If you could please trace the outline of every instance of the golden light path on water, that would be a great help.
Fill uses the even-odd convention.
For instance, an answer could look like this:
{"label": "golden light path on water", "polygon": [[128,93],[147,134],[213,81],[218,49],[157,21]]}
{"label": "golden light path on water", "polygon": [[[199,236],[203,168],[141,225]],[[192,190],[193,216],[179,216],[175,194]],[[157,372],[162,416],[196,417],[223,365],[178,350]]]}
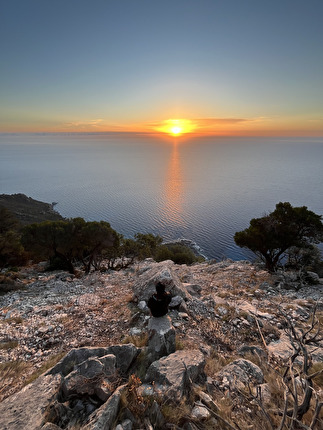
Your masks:
{"label": "golden light path on water", "polygon": [[183,195],[184,191],[183,174],[180,162],[178,143],[176,140],[174,140],[171,154],[166,174],[164,192],[165,205],[163,211],[163,216],[167,222],[167,223],[171,222],[174,226],[179,226],[184,224],[182,204],[183,204]]}

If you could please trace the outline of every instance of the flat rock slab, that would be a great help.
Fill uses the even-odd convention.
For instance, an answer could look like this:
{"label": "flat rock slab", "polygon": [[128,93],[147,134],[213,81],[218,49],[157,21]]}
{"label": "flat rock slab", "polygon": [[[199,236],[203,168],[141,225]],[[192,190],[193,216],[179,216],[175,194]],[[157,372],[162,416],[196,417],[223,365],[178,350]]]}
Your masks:
{"label": "flat rock slab", "polygon": [[145,379],[146,382],[154,383],[155,387],[166,394],[171,398],[178,400],[181,398],[185,391],[186,387],[200,379],[204,375],[205,359],[203,354],[198,350],[194,350],[190,351],[186,350],[181,350],[152,363],[147,372]]}
{"label": "flat rock slab", "polygon": [[9,397],[0,403],[0,428],[3,430],[39,430],[46,422],[46,411],[55,400],[60,392],[62,384],[62,379],[61,375],[48,375],[40,377],[35,381],[25,387],[17,393]]}
{"label": "flat rock slab", "polygon": [[148,355],[150,358],[150,362],[157,360],[162,357],[170,354],[175,352],[176,347],[175,342],[175,330],[172,324],[169,316],[164,316],[157,318],[153,317],[149,320],[148,327],[148,332],[149,336],[148,343]]}

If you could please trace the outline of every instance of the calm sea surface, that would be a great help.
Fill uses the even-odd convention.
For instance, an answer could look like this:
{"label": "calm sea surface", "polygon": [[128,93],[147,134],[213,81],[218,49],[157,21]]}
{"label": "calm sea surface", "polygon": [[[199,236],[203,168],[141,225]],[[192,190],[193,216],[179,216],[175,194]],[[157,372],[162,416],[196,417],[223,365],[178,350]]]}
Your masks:
{"label": "calm sea surface", "polygon": [[76,134],[12,135],[0,134],[0,193],[23,193],[37,200],[49,202],[58,202],[56,209],[65,217],[82,217],[86,220],[106,220],[115,229],[129,238],[136,232],[150,232],[161,235],[166,239],[188,238],[196,242],[207,256],[218,259],[228,257],[235,260],[249,258],[252,254],[237,247],[233,240],[234,233],[248,227],[251,218],[263,216],[265,212],[273,211],[278,201],[288,201],[295,206],[305,206],[319,214],[323,214],[323,139],[307,138],[284,139],[246,138],[194,138],[164,139],[154,136],[126,134]]}

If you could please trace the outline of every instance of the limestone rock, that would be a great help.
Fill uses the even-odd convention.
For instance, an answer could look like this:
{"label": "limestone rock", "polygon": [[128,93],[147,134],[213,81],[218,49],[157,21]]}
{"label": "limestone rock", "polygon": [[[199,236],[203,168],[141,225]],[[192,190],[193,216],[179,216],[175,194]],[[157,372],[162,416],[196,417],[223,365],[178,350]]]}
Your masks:
{"label": "limestone rock", "polygon": [[108,349],[106,348],[89,348],[85,347],[83,348],[73,349],[69,351],[67,355],[65,355],[61,361],[57,363],[54,367],[49,370],[46,374],[53,375],[59,373],[64,376],[68,375],[71,372],[80,364],[86,360],[91,357],[101,357],[105,355],[109,354]]}
{"label": "limestone rock", "polygon": [[186,298],[188,295],[179,279],[174,270],[174,263],[168,260],[159,263],[155,263],[150,266],[150,268],[140,275],[138,281],[133,285],[133,289],[134,295],[139,301],[145,300],[146,301],[156,292],[155,287],[158,282],[162,282],[166,287],[166,291],[170,292],[174,296],[178,295],[184,298]]}
{"label": "limestone rock", "polygon": [[178,295],[173,297],[172,297],[171,301],[169,305],[169,308],[172,309],[178,309],[183,300],[183,297],[182,297]]}
{"label": "limestone rock", "polygon": [[150,421],[154,429],[164,429],[165,427],[165,419],[163,415],[157,402],[154,400],[152,404],[149,409],[148,413]]}
{"label": "limestone rock", "polygon": [[148,369],[145,379],[146,382],[154,382],[155,387],[170,398],[178,400],[182,397],[187,388],[188,384],[194,383],[196,381],[203,378],[204,373],[205,361],[203,354],[197,350],[181,350],[152,363]]}
{"label": "limestone rock", "polygon": [[72,372],[65,378],[65,381],[68,394],[78,393],[79,394],[93,394],[94,392],[98,392],[98,397],[103,400],[107,400],[106,395],[110,396],[111,392],[105,393],[102,389],[100,385],[104,377],[114,377],[116,373],[115,362],[116,364],[116,357],[112,353],[101,358],[91,357],[82,363]]}
{"label": "limestone rock", "polygon": [[68,354],[58,363],[45,374],[55,374],[59,373],[66,376],[77,368],[77,366],[91,357],[96,357],[100,358],[112,354],[116,357],[116,368],[122,373],[126,373],[134,360],[140,352],[140,348],[135,347],[133,344],[126,344],[124,345],[116,345],[105,348],[87,348],[87,347],[70,350]]}
{"label": "limestone rock", "polygon": [[202,288],[201,286],[196,284],[184,283],[183,285],[184,287],[191,296],[199,297],[201,294]]}
{"label": "limestone rock", "polygon": [[118,387],[108,400],[98,409],[90,416],[87,424],[83,428],[83,430],[110,430],[112,427],[112,425],[116,418],[119,410],[121,396],[122,392],[126,389],[126,385],[121,385],[123,386]]}
{"label": "limestone rock", "polygon": [[121,374],[125,374],[129,369],[138,355],[140,354],[141,349],[132,344],[125,344],[123,345],[114,345],[106,348],[106,354],[111,354],[115,355],[116,359],[116,367]]}
{"label": "limestone rock", "polygon": [[175,352],[175,330],[171,323],[171,319],[167,316],[156,318],[152,317],[149,321],[148,326],[148,332],[149,336],[148,343],[148,355],[150,362],[157,360],[162,357],[170,354]]}
{"label": "limestone rock", "polygon": [[149,312],[149,309],[145,300],[143,300],[138,303],[138,307],[141,311],[148,312]]}
{"label": "limestone rock", "polygon": [[132,430],[133,426],[132,421],[129,419],[127,419],[122,422],[122,423],[117,425],[115,429],[116,430]]}
{"label": "limestone rock", "polygon": [[260,368],[249,360],[242,359],[238,359],[229,364],[222,369],[217,373],[216,378],[218,381],[221,388],[234,390],[235,389],[240,389],[251,383],[252,384],[261,384],[264,380],[264,376]]}
{"label": "limestone rock", "polygon": [[282,359],[287,361],[293,355],[294,351],[290,343],[290,340],[286,333],[282,333],[280,339],[276,341],[272,342],[269,343],[268,348],[269,352],[281,358]]}
{"label": "limestone rock", "polygon": [[237,351],[239,355],[243,356],[249,353],[260,357],[266,357],[267,355],[267,354],[263,349],[256,345],[249,345],[245,344],[240,347],[238,351]]}
{"label": "limestone rock", "polygon": [[307,270],[307,274],[306,272],[308,282],[312,283],[316,284],[314,283],[319,283],[320,279],[318,274],[314,272],[308,271]]}
{"label": "limestone rock", "polygon": [[[257,387],[259,388],[258,395],[261,399],[264,405],[268,406],[270,405],[271,397],[271,393],[269,384],[265,383],[263,384],[261,384]],[[255,389],[253,394],[256,396],[257,395],[257,391]]]}
{"label": "limestone rock", "polygon": [[191,414],[192,418],[197,420],[200,421],[206,420],[210,418],[211,416],[210,412],[204,406],[200,405],[195,405],[191,412]]}
{"label": "limestone rock", "polygon": [[0,427],[4,430],[39,430],[46,423],[47,419],[45,412],[59,395],[62,388],[62,377],[59,375],[48,375],[40,377],[17,393],[9,397],[0,403]]}

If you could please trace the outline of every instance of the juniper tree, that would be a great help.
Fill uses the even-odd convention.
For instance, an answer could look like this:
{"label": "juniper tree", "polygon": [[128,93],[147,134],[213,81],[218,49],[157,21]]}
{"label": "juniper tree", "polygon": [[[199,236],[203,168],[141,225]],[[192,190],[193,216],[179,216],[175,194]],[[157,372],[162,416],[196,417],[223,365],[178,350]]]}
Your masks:
{"label": "juniper tree", "polygon": [[268,270],[275,271],[278,265],[286,254],[287,250],[293,247],[301,248],[305,248],[314,243],[318,243],[323,240],[323,231],[322,216],[318,215],[311,211],[306,206],[298,207],[294,207],[288,202],[281,202],[276,205],[276,210],[261,218],[255,218],[250,221],[250,226],[246,229],[235,234],[234,239],[238,246],[248,248],[264,261]]}

